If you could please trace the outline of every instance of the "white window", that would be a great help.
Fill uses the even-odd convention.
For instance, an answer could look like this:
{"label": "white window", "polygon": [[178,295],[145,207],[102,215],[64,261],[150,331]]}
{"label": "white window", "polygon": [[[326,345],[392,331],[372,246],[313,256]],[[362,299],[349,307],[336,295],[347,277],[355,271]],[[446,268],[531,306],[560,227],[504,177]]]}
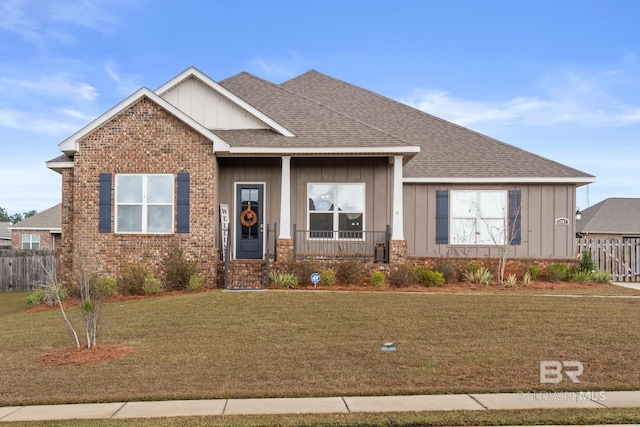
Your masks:
{"label": "white window", "polygon": [[22,249],[40,249],[40,235],[36,234],[23,234],[22,237]]}
{"label": "white window", "polygon": [[174,176],[167,174],[118,174],[116,178],[116,233],[131,233],[168,234],[173,233],[174,213]]}
{"label": "white window", "polygon": [[461,190],[459,191],[451,191],[450,214],[450,235],[452,244],[458,244],[501,245],[505,243],[506,237],[507,192],[498,190],[486,191],[471,191]]}
{"label": "white window", "polygon": [[352,184],[318,183],[309,183],[308,188],[308,221],[311,238],[352,239],[363,239],[364,226],[365,184],[361,183]]}

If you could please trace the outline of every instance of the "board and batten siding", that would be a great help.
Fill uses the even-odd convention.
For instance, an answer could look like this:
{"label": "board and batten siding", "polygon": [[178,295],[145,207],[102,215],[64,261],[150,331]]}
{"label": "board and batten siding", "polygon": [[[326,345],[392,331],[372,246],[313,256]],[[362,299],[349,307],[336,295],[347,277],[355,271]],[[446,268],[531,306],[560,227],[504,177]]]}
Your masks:
{"label": "board and batten siding", "polygon": [[[522,244],[510,246],[509,257],[554,258],[572,258],[576,256],[575,243],[575,185],[522,185],[512,186],[486,185],[482,186],[458,185],[445,186],[439,185],[404,183],[404,211],[405,215],[404,230],[408,246],[408,255],[429,257],[440,256],[465,256],[472,257],[495,256],[497,252],[491,245],[464,245],[436,244],[436,190],[520,190],[522,203],[521,222]],[[566,218],[570,221],[568,225],[555,224],[557,218]]]}
{"label": "board and batten siding", "polygon": [[[308,207],[307,190],[307,183],[365,183],[365,231],[384,231],[391,222],[392,180],[392,167],[387,158],[335,158],[291,158],[291,225],[296,224],[299,230],[307,229],[307,211]],[[229,204],[231,218],[236,218],[237,214],[234,210],[234,184],[239,182],[250,183],[265,183],[265,223],[272,224],[279,221],[282,163],[280,157],[268,158],[218,158],[219,179],[217,183],[217,204]]]}
{"label": "board and batten siding", "polygon": [[161,96],[166,100],[209,129],[269,129],[267,125],[231,102],[226,98],[194,78],[190,78],[170,90]]}
{"label": "board and batten siding", "polygon": [[228,204],[232,226],[235,230],[238,213],[235,210],[235,183],[265,183],[264,194],[264,224],[272,224],[279,220],[280,205],[281,167],[281,160],[278,156],[271,158],[218,158],[218,165],[219,179],[217,183],[217,196],[216,205],[218,210],[215,215],[219,215],[219,204]]}
{"label": "board and batten siding", "polygon": [[365,199],[364,230],[369,231],[384,231],[387,225],[391,224],[392,182],[392,166],[386,158],[293,158],[291,164],[291,180],[292,192],[291,203],[292,207],[291,218],[292,224],[296,224],[299,229],[308,229],[307,218],[308,201],[307,196],[307,183],[365,183]]}

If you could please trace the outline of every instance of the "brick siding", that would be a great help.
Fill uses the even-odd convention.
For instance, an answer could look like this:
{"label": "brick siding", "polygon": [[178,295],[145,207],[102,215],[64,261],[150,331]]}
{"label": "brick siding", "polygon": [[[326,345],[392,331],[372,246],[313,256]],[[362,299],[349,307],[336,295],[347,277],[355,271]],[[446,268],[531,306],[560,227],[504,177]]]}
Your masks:
{"label": "brick siding", "polygon": [[[199,269],[205,276],[205,284],[214,285],[216,274],[215,226],[217,218],[214,200],[215,159],[212,142],[147,98],[143,98],[82,139],[74,159],[75,168],[63,171],[62,245],[60,268],[61,277],[67,278],[80,257],[87,257],[98,274],[119,277],[122,266],[129,262],[143,263],[158,279],[162,277],[162,262],[176,245],[182,248],[186,258],[198,261]],[[124,173],[171,174],[175,177],[182,172],[190,173],[190,232],[182,235],[115,234],[115,175]],[[98,228],[99,212],[99,173],[113,174],[112,187],[111,233],[100,233]],[[177,216],[174,196],[174,231]]]}

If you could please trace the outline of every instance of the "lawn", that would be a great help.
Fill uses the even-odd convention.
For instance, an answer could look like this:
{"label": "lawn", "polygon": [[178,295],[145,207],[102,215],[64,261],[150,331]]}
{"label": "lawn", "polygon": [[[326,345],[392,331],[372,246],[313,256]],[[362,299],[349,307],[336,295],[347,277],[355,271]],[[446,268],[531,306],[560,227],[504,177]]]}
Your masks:
{"label": "lawn", "polygon": [[[137,350],[127,357],[96,365],[48,366],[34,362],[43,353],[73,344],[58,311],[22,312],[26,294],[0,294],[0,361],[0,406],[30,404],[172,399],[454,393],[550,390],[615,390],[640,389],[640,362],[636,354],[640,335],[639,298],[558,297],[526,292],[490,294],[271,291],[267,292],[226,292],[216,291],[148,299],[111,302],[105,306],[101,343],[133,346]],[[579,383],[540,384],[539,365],[543,360],[580,361],[585,367]],[[605,288],[596,293],[630,295],[627,289]],[[391,341],[397,346],[396,352],[380,351],[383,343]]]}

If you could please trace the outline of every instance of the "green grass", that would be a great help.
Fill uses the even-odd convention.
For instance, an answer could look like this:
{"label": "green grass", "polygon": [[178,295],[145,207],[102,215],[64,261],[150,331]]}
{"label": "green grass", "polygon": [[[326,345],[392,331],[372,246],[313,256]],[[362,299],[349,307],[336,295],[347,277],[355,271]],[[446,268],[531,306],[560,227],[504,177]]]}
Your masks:
{"label": "green grass", "polygon": [[[543,390],[611,390],[640,389],[640,364],[637,357],[637,344],[640,340],[639,298],[546,297],[529,293],[485,294],[338,292],[310,292],[290,291],[239,293],[219,291],[110,303],[105,306],[101,343],[131,345],[138,350],[125,358],[94,366],[44,366],[33,362],[42,353],[73,344],[58,311],[21,313],[14,294],[0,294],[0,361],[0,406],[31,404],[141,400],[218,398],[509,392]],[[543,360],[579,360],[585,365],[580,384],[540,385],[538,364]],[[382,352],[381,345],[389,340],[396,344],[398,352]],[[77,317],[78,308],[69,311]]]}
{"label": "green grass", "polygon": [[327,426],[392,426],[396,427],[435,426],[488,426],[539,425],[587,425],[610,424],[636,424],[640,422],[640,415],[636,409],[570,409],[475,411],[427,412],[405,413],[373,413],[282,415],[240,416],[218,416],[114,420],[85,420],[22,422],[12,422],[10,426],[21,427],[67,427],[76,426],[99,427],[167,427],[179,425],[185,427],[224,426]]}

